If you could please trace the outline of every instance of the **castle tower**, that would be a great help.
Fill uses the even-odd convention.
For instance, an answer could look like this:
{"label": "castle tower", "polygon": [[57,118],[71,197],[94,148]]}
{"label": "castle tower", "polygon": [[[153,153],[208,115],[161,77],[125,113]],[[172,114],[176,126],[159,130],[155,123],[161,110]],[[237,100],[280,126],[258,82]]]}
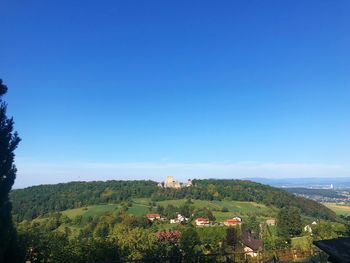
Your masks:
{"label": "castle tower", "polygon": [[173,187],[177,189],[181,188],[180,182],[179,181],[175,181],[177,182],[174,182]]}
{"label": "castle tower", "polygon": [[165,181],[164,183],[164,187],[172,188],[174,185],[174,181],[173,176],[167,176]]}
{"label": "castle tower", "polygon": [[188,187],[192,186],[192,180],[190,179],[188,179],[186,186]]}

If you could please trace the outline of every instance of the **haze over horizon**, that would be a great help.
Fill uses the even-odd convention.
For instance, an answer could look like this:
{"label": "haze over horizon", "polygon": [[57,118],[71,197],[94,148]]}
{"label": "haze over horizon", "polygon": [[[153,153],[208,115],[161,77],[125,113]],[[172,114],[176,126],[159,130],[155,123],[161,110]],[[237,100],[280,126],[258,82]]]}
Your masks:
{"label": "haze over horizon", "polygon": [[2,11],[0,55],[0,77],[9,88],[5,99],[8,104],[9,115],[14,117],[15,127],[22,139],[16,154],[17,176],[15,188],[33,185],[81,180],[134,179],[163,180],[166,175],[172,175],[181,180],[189,178],[236,178],[259,177],[280,178],[325,177],[350,177],[350,30],[350,1],[311,1],[305,2],[255,1],[251,3],[226,1],[219,3],[179,1],[175,2],[149,1],[86,3],[63,1],[52,3],[45,1],[25,2],[4,0],[0,5]]}

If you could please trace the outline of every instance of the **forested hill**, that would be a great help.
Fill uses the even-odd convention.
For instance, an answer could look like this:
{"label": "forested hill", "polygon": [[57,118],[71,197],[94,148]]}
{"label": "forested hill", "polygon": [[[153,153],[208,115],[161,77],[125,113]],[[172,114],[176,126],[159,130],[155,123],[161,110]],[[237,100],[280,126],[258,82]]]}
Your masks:
{"label": "forested hill", "polygon": [[193,186],[179,189],[163,189],[158,187],[156,182],[150,181],[116,181],[74,182],[61,184],[36,186],[12,191],[10,195],[13,207],[13,213],[15,221],[21,221],[25,219],[32,219],[38,216],[51,212],[55,212],[95,204],[120,202],[134,198],[150,197],[155,201],[187,198],[207,200],[220,200],[224,199],[242,201],[253,201],[280,208],[288,206],[294,206],[299,208],[304,215],[318,218],[329,219],[336,219],[335,213],[321,204],[311,200],[296,196],[283,190],[251,181],[235,180],[193,180]]}

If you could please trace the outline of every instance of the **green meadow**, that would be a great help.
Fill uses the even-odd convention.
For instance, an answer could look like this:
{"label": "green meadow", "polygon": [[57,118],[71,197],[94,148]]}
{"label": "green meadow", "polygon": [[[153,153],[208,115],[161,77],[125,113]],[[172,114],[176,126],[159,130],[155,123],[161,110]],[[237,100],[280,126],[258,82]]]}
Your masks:
{"label": "green meadow", "polygon": [[79,215],[84,216],[82,217],[87,217],[96,215],[100,215],[105,213],[113,211],[119,208],[119,205],[115,204],[103,204],[99,205],[96,205],[79,208],[71,209],[63,211],[62,214],[67,216],[71,218],[73,218]]}

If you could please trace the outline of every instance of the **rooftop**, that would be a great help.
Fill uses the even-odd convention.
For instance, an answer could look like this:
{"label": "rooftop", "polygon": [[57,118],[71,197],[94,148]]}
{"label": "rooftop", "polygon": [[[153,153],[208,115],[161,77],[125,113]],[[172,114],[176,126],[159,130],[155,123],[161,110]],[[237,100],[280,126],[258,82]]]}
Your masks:
{"label": "rooftop", "polygon": [[341,238],[326,240],[315,241],[313,242],[316,246],[322,250],[330,256],[328,260],[328,261],[336,263],[349,263],[350,261],[350,237],[344,237],[346,238]]}

